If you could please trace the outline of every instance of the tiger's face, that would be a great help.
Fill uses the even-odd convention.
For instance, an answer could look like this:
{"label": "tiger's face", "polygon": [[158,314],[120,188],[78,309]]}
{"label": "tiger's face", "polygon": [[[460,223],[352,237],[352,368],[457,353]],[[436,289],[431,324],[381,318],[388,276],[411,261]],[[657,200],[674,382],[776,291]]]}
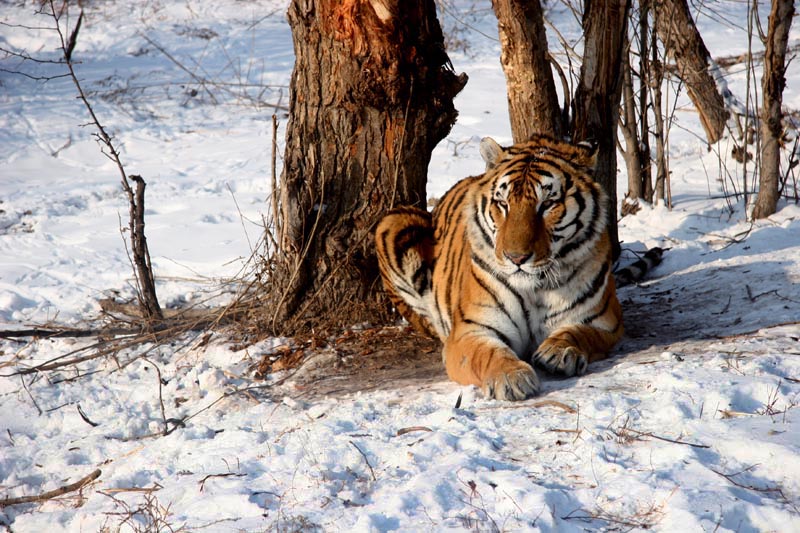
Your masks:
{"label": "tiger's face", "polygon": [[601,192],[594,182],[585,178],[594,169],[596,152],[592,146],[555,145],[551,148],[539,146],[536,151],[504,149],[488,138],[482,141],[481,152],[487,163],[486,180],[482,197],[491,199],[483,205],[483,217],[489,228],[494,252],[495,268],[511,279],[523,282],[533,280],[537,285],[546,280],[556,284],[559,276],[559,264],[574,241],[578,239],[600,210]]}
{"label": "tiger's face", "polygon": [[494,251],[497,262],[507,273],[514,274],[519,273],[536,274],[551,263],[553,246],[553,225],[562,216],[565,208],[563,202],[563,187],[561,181],[550,176],[543,176],[538,180],[523,176],[511,177],[507,174],[501,176],[494,182],[488,214],[495,228]]}

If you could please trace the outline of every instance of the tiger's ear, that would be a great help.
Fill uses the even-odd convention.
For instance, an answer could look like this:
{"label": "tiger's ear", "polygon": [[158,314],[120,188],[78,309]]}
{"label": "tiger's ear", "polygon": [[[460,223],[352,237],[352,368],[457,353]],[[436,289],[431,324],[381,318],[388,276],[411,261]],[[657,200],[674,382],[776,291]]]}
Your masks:
{"label": "tiger's ear", "polygon": [[598,153],[599,153],[599,142],[594,138],[590,138],[580,142],[576,145],[580,149],[581,155],[578,160],[579,164],[587,168],[594,170],[596,166]]}
{"label": "tiger's ear", "polygon": [[481,139],[480,146],[480,153],[486,164],[486,171],[496,166],[502,158],[504,151],[502,147],[495,140],[490,137],[485,137]]}

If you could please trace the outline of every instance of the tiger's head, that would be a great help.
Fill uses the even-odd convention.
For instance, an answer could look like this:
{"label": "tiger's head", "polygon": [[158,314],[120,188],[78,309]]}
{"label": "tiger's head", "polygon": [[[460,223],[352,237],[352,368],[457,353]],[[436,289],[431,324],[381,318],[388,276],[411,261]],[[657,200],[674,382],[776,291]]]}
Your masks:
{"label": "tiger's head", "polygon": [[574,145],[537,135],[530,141],[503,148],[491,138],[481,140],[481,154],[487,165],[480,193],[480,208],[484,237],[494,247],[493,260],[495,269],[520,282],[533,276],[538,285],[547,281],[557,284],[561,264],[565,261],[580,260],[578,256],[599,235],[605,231],[605,194],[591,177],[596,164],[597,148],[592,142]]}

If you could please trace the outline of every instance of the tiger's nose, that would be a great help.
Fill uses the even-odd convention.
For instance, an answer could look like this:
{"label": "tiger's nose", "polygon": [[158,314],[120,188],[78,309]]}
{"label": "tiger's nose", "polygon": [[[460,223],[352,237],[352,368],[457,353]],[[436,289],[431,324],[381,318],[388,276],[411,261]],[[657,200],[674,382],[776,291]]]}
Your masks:
{"label": "tiger's nose", "polygon": [[529,259],[533,255],[530,253],[526,253],[528,254],[522,253],[523,254],[505,251],[503,253],[505,257],[513,263],[518,266],[522,264]]}

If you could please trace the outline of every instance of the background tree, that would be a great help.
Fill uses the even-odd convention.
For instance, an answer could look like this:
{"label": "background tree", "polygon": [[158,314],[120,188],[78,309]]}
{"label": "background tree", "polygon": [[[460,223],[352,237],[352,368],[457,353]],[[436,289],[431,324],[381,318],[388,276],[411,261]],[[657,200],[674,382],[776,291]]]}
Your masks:
{"label": "background tree", "polygon": [[[658,44],[657,31],[659,11],[653,9],[654,0],[641,0],[630,12],[630,36],[623,57],[623,90],[620,127],[625,143],[625,148],[620,150],[626,163],[628,182],[627,201],[622,204],[622,215],[637,212],[639,208],[638,199],[653,202],[662,201],[670,206],[670,197],[666,193],[669,174],[667,166],[666,147],[667,128],[664,120],[665,111],[662,107],[662,88],[664,80],[664,71],[661,48]],[[652,182],[653,159],[650,148],[655,144],[656,188]]]}
{"label": "background tree", "polygon": [[[526,139],[533,133],[547,133],[562,136],[570,136],[575,142],[594,138],[599,145],[596,179],[607,190],[610,200],[608,219],[615,258],[619,253],[616,217],[616,132],[621,91],[622,58],[629,5],[630,0],[589,0],[585,2],[582,22],[585,44],[579,82],[572,102],[573,116],[570,124],[564,124],[559,107],[550,65],[545,59],[547,46],[543,24],[540,0],[493,0],[501,41],[504,70],[506,75],[514,137],[516,142]],[[535,102],[535,109],[528,111],[525,102]],[[526,78],[519,72],[532,72]],[[513,115],[525,112],[524,118]]]}
{"label": "background tree", "polygon": [[573,101],[574,111],[572,129],[572,136],[575,141],[594,139],[598,142],[598,153],[595,179],[603,186],[609,197],[608,225],[612,243],[613,257],[618,258],[620,251],[617,226],[616,192],[617,188],[616,134],[619,118],[619,107],[622,85],[622,61],[630,0],[586,0],[582,22],[584,33],[584,53],[579,82]]}
{"label": "background tree", "polygon": [[567,119],[562,116],[550,65],[542,8],[538,0],[491,0],[498,23],[498,31],[501,43],[501,63],[506,77],[509,114],[514,142],[523,142],[536,133],[559,137],[566,133]]}
{"label": "background tree", "polygon": [[752,215],[754,219],[765,218],[775,213],[779,194],[780,154],[780,146],[782,135],[782,95],[786,81],[784,76],[786,67],[785,59],[788,43],[788,36],[795,9],[793,0],[773,0],[770,16],[766,45],[762,83],[763,96],[760,127],[761,157],[759,173],[759,190]]}
{"label": "background tree", "polygon": [[699,114],[708,142],[712,144],[718,141],[724,132],[729,113],[724,100],[718,89],[712,70],[712,62],[710,54],[693,20],[686,0],[659,0],[652,3],[655,14],[655,23],[658,34],[665,48],[674,60],[678,75],[686,84],[687,92]]}
{"label": "background tree", "polygon": [[[649,201],[652,196],[651,163],[650,158],[648,107],[649,102],[647,86],[643,79],[644,73],[648,71],[648,55],[641,52],[649,47],[648,32],[647,2],[641,2],[637,26],[639,35],[637,54],[633,49],[634,39],[629,41],[623,54],[623,80],[620,127],[625,143],[623,154],[627,169],[628,185],[627,197],[632,201],[628,204],[638,206],[637,198]],[[634,74],[633,61],[638,54],[638,92],[634,84]],[[626,213],[625,203],[622,208],[624,217]]]}
{"label": "background tree", "polygon": [[451,100],[466,84],[466,75],[456,76],[445,51],[433,0],[292,0],[288,13],[296,57],[291,84],[290,112],[280,193],[279,249],[271,276],[273,290],[269,296],[270,330],[285,331],[317,316],[335,326],[375,320],[387,306],[378,296],[380,284],[371,231],[385,210],[400,204],[425,206],[427,169],[432,150],[449,131],[458,115]]}

